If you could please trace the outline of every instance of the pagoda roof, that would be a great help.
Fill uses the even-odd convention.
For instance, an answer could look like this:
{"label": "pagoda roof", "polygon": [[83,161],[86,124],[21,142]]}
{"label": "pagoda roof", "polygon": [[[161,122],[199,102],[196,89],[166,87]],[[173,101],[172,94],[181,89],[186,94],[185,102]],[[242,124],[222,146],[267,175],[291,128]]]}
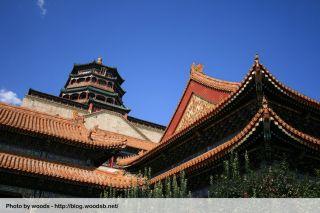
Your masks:
{"label": "pagoda roof", "polygon": [[299,131],[293,127],[288,124],[277,115],[272,109],[267,106],[261,108],[258,112],[246,126],[246,127],[235,136],[231,139],[224,143],[220,145],[215,147],[208,151],[196,157],[154,177],[149,182],[153,183],[157,182],[171,176],[179,174],[179,172],[183,171],[190,172],[194,170],[199,169],[211,163],[220,159],[224,156],[232,151],[236,147],[240,145],[249,141],[250,136],[256,132],[258,128],[262,124],[266,114],[270,114],[270,120],[282,133],[287,135],[292,138],[295,138],[297,142],[319,151],[320,149],[320,139],[311,136]]}
{"label": "pagoda roof", "polygon": [[132,186],[132,184],[137,184],[138,182],[137,178],[133,176],[128,176],[123,174],[123,172],[113,173],[102,171],[97,168],[81,168],[74,166],[67,165],[59,163],[49,162],[49,161],[32,158],[19,155],[0,152],[0,169],[9,172],[28,176],[37,177],[46,177],[46,179],[50,179],[55,180],[62,181],[75,184],[88,185],[105,188],[106,187],[111,187],[121,189],[128,188]]}
{"label": "pagoda roof", "polygon": [[117,68],[113,67],[107,66],[101,63],[99,63],[95,60],[92,61],[92,62],[81,64],[74,64],[74,66],[72,70],[71,74],[74,74],[75,71],[82,68],[86,69],[91,68],[99,68],[103,67],[108,69],[109,70],[114,72],[118,78],[118,79],[121,85],[124,81],[124,79],[122,78],[117,70]]}
{"label": "pagoda roof", "polygon": [[134,156],[122,162],[119,160],[119,164],[126,166],[132,166],[147,160],[152,156],[159,154],[161,151],[165,150],[168,144],[174,143],[178,141],[177,139],[185,135],[189,132],[196,129],[210,119],[218,116],[222,111],[235,102],[241,94],[243,94],[247,86],[255,82],[255,76],[259,69],[265,79],[272,84],[274,88],[276,88],[278,92],[287,96],[293,99],[298,103],[316,110],[318,113],[320,109],[320,104],[319,102],[308,97],[284,85],[277,80],[271,74],[264,66],[260,64],[258,59],[255,59],[255,63],[248,73],[244,79],[240,84],[236,90],[231,93],[220,102],[212,109],[207,112],[202,116],[185,127],[180,131],[173,134],[168,137],[163,139],[155,148],[142,154],[138,156]]}
{"label": "pagoda roof", "polygon": [[[126,92],[121,86],[118,82],[119,81],[113,81],[116,79],[105,76],[94,73],[93,73],[89,75],[91,76],[95,76],[95,77],[104,79],[110,81],[110,80],[115,83],[116,87],[119,91],[119,94],[120,92],[122,97]],[[76,75],[74,74],[70,74],[70,76],[66,82],[64,86],[64,88],[70,87],[69,88],[71,87],[69,86],[68,86],[70,81],[70,77],[74,77],[75,76],[80,77],[84,77],[88,75],[86,74],[80,74]],[[90,84],[92,85],[97,86],[97,84],[93,84],[90,82],[84,82],[81,84],[86,85],[90,85]],[[103,88],[103,86],[100,87]],[[79,84],[78,82],[77,84]],[[84,83],[86,84],[83,84]]]}
{"label": "pagoda roof", "polygon": [[124,147],[126,143],[123,137],[114,137],[114,135],[106,134],[101,138],[94,131],[86,129],[80,117],[73,119],[68,119],[55,116],[21,107],[13,106],[2,103],[0,103],[0,129],[18,133],[36,135],[40,137],[57,139],[57,141],[77,146],[83,146],[88,148],[111,149]]}

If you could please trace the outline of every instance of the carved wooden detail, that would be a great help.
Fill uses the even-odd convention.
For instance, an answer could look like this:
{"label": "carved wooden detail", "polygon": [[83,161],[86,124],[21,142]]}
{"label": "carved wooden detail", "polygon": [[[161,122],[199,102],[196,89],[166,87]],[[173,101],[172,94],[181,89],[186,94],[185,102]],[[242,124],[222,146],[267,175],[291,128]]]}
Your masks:
{"label": "carved wooden detail", "polygon": [[175,131],[176,132],[177,132],[183,129],[187,126],[194,122],[198,119],[203,116],[210,111],[215,107],[215,104],[213,104],[209,102],[194,94],[191,97],[183,115]]}

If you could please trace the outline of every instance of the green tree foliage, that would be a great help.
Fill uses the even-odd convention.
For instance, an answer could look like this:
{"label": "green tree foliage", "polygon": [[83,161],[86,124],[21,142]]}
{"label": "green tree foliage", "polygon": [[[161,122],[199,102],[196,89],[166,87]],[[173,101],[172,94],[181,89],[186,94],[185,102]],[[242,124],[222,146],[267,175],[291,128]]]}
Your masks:
{"label": "green tree foliage", "polygon": [[239,197],[265,197],[272,198],[276,197],[280,198],[291,197],[289,198],[298,197],[320,197],[320,175],[313,177],[290,170],[286,161],[276,162],[270,165],[265,165],[253,172],[250,167],[250,164],[247,152],[244,157],[245,159],[243,172],[239,167],[239,160],[237,154],[232,154],[229,160],[224,161],[224,169],[221,175],[212,176],[210,179],[209,197],[232,198]]}
{"label": "green tree foliage", "polygon": [[142,178],[143,184],[139,187],[135,185],[131,181],[131,188],[124,190],[118,190],[111,188],[107,189],[102,192],[100,196],[104,198],[114,198],[118,197],[127,198],[172,198],[191,197],[191,192],[188,193],[187,188],[187,180],[184,171],[179,174],[178,177],[175,175],[171,178],[167,177],[165,181],[160,181],[150,185],[149,181],[151,176],[151,169],[144,169],[144,175],[142,175],[140,171],[137,177]]}
{"label": "green tree foliage", "polygon": [[165,181],[165,197],[167,198],[171,198],[172,196],[171,180],[171,179],[167,177]]}

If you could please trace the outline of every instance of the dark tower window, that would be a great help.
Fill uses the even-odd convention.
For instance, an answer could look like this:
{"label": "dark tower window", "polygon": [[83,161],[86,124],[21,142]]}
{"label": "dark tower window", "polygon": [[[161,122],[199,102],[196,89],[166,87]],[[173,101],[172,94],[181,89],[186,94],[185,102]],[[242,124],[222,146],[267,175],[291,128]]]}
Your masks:
{"label": "dark tower window", "polygon": [[77,100],[79,96],[79,94],[75,93],[76,94],[72,94],[70,97],[71,100]]}
{"label": "dark tower window", "polygon": [[76,81],[76,79],[72,79],[70,83],[70,84],[74,84]]}
{"label": "dark tower window", "polygon": [[96,77],[92,77],[92,80],[90,80],[94,83],[97,82],[97,78]]}
{"label": "dark tower window", "polygon": [[84,82],[86,80],[84,78],[80,78],[76,81],[79,83]]}
{"label": "dark tower window", "polygon": [[100,85],[106,85],[106,81],[99,79],[98,82]]}
{"label": "dark tower window", "polygon": [[113,88],[113,82],[108,82],[107,86],[111,88]]}
{"label": "dark tower window", "polygon": [[86,97],[86,93],[84,92],[80,94],[79,99],[85,99]]}
{"label": "dark tower window", "polygon": [[91,79],[91,77],[88,77],[84,80],[87,82],[89,82]]}
{"label": "dark tower window", "polygon": [[70,96],[68,95],[63,95],[63,98],[68,99],[70,99]]}
{"label": "dark tower window", "polygon": [[96,97],[97,100],[105,102],[105,100],[106,100],[104,96],[98,95]]}
{"label": "dark tower window", "polygon": [[93,93],[89,93],[88,96],[90,98],[95,98],[95,94]]}
{"label": "dark tower window", "polygon": [[107,98],[107,103],[115,104],[114,103],[114,99],[112,98]]}

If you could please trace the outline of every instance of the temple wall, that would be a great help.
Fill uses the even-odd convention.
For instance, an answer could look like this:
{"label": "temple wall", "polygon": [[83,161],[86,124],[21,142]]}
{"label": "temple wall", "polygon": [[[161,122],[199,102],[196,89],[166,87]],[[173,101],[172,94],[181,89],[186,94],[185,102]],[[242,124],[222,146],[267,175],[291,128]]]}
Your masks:
{"label": "temple wall", "polygon": [[23,99],[22,107],[24,107],[41,112],[47,113],[53,115],[58,115],[62,117],[68,118],[72,118],[73,115],[73,111],[78,111],[79,116],[87,113],[87,111],[79,109],[74,107],[61,104],[55,102],[51,102],[47,100],[32,96],[28,95]]}
{"label": "temple wall", "polygon": [[90,114],[85,116],[85,126],[90,129],[94,128],[96,126],[101,129],[104,130],[121,134],[133,137],[140,139],[146,139],[134,129],[120,114],[104,110],[105,111]]}
{"label": "temple wall", "polygon": [[[27,95],[23,100],[22,106],[27,108],[52,115],[58,115],[62,117],[71,119],[73,116],[73,112],[77,111],[79,115],[85,115],[85,123],[86,127],[90,129],[97,125],[101,129],[133,137],[140,139],[148,139],[154,142],[159,142],[163,134],[163,132],[157,129],[143,125],[138,124],[128,121],[119,114],[111,111],[105,110],[98,112],[90,114],[85,110],[66,105],[43,99],[38,97]],[[142,136],[145,135],[145,137]]]}
{"label": "temple wall", "polygon": [[164,132],[147,126],[136,124],[132,124],[140,131],[149,139],[153,142],[158,143],[160,140]]}

